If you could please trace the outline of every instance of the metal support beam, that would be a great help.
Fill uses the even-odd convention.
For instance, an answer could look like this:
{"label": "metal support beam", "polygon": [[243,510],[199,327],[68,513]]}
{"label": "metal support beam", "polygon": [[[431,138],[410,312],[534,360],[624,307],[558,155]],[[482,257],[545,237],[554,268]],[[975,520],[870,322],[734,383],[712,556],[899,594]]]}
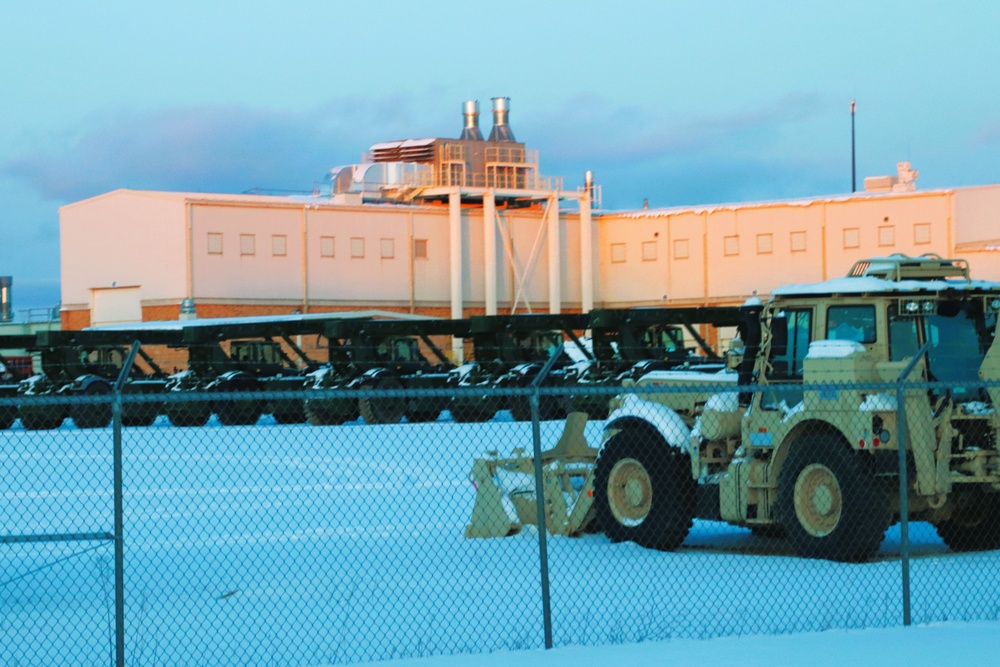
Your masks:
{"label": "metal support beam", "polygon": [[[462,319],[464,302],[463,297],[463,245],[461,219],[461,197],[460,190],[456,188],[449,192],[448,198],[449,204],[450,277],[451,285],[451,318],[455,320]],[[455,363],[461,363],[463,359],[463,340],[454,338],[452,344]]]}
{"label": "metal support beam", "polygon": [[495,192],[492,188],[486,190],[483,199],[484,264],[484,291],[485,315],[497,315],[497,238],[496,219]]}
{"label": "metal support beam", "polygon": [[586,190],[580,200],[580,242],[581,264],[581,309],[585,314],[594,309],[594,275],[593,252],[593,235],[590,192]]}
{"label": "metal support beam", "polygon": [[559,198],[556,192],[549,196],[546,214],[548,229],[549,292],[549,313],[561,313],[561,247],[559,211]]}

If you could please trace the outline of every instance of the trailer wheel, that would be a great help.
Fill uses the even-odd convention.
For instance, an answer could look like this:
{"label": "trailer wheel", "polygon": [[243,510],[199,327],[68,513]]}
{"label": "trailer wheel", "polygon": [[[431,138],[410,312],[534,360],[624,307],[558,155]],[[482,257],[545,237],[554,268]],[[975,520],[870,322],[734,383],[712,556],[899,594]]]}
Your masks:
{"label": "trailer wheel", "polygon": [[[358,404],[361,416],[367,424],[381,424],[400,423],[405,413],[405,399],[401,396],[384,397],[374,396],[359,399]],[[370,388],[381,390],[400,390],[402,386],[398,379],[393,377],[383,377],[377,379]]]}
{"label": "trailer wheel", "polygon": [[612,437],[605,445],[596,465],[594,491],[597,522],[613,542],[630,541],[645,547],[672,551],[680,546],[692,526],[696,499],[696,481],[692,478],[690,462],[684,455],[664,442],[642,437],[638,433],[625,431]]}
{"label": "trailer wheel", "polygon": [[[83,404],[73,404],[70,408],[70,415],[77,428],[104,428],[110,424],[112,417],[112,409],[110,403],[102,402],[94,402]],[[102,381],[92,381],[80,394],[90,396],[107,395],[111,393],[110,385]]]}
{"label": "trailer wheel", "polygon": [[[552,395],[539,395],[539,419],[543,421],[564,419],[569,411],[565,407],[562,396]],[[511,396],[509,400],[509,407],[514,421],[531,421],[532,417],[530,400],[530,396]]]}
{"label": "trailer wheel", "polygon": [[965,494],[957,498],[957,504],[950,518],[935,524],[937,533],[952,551],[960,552],[967,551],[983,551],[1000,549],[1000,493],[973,492]]}
{"label": "trailer wheel", "polygon": [[417,411],[407,412],[405,415],[408,423],[424,423],[436,421],[442,412],[439,410],[431,410],[429,411]]}
{"label": "trailer wheel", "polygon": [[49,405],[25,409],[23,405],[19,414],[23,428],[27,430],[47,430],[60,428],[65,418],[65,414],[63,414],[64,406],[58,405]]}
{"label": "trailer wheel", "polygon": [[483,406],[474,406],[463,404],[458,406],[453,402],[449,408],[450,413],[453,421],[459,423],[480,423],[489,421],[494,416],[496,411],[492,408],[488,407],[489,403],[488,399],[483,399]]}
{"label": "trailer wheel", "polygon": [[10,428],[13,424],[17,417],[17,408],[13,405],[8,406],[0,406],[0,430],[5,430]]}
{"label": "trailer wheel", "polygon": [[794,444],[780,474],[778,488],[778,513],[792,546],[801,557],[850,562],[862,562],[871,559],[878,550],[891,519],[887,495],[878,485],[872,472],[865,467],[859,455],[837,436],[802,440]]}
{"label": "trailer wheel", "polygon": [[259,391],[259,382],[254,378],[244,374],[234,374],[230,377],[223,376],[214,386],[210,384],[208,389],[214,391],[230,392],[234,394],[234,398],[227,398],[215,401],[214,411],[220,423],[227,426],[234,425],[255,425],[263,413],[263,402],[259,399],[235,398],[240,393]]}
{"label": "trailer wheel", "polygon": [[[353,421],[360,416],[357,409],[357,402],[353,400],[347,401],[343,399],[306,399],[305,404],[305,414],[310,425],[315,426],[341,425],[348,421]],[[351,404],[347,411],[338,408],[346,407],[347,403]]]}
{"label": "trailer wheel", "polygon": [[211,407],[210,403],[203,401],[192,401],[190,402],[170,402],[166,404],[165,412],[171,424],[176,427],[197,427],[204,426],[208,421],[211,415]]}

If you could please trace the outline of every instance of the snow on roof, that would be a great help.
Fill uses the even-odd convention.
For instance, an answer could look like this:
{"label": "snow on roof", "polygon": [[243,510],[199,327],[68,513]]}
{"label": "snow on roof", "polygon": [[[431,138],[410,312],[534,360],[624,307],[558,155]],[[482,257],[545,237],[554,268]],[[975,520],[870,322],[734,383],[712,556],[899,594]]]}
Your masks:
{"label": "snow on roof", "polygon": [[299,322],[318,320],[376,318],[415,320],[440,319],[434,317],[391,312],[379,310],[365,310],[363,311],[331,312],[322,313],[235,317],[227,318],[210,318],[183,320],[167,320],[86,327],[85,331],[131,331],[135,330],[156,331],[179,331],[183,329],[228,325]]}
{"label": "snow on roof", "polygon": [[914,192],[889,193],[885,192],[860,192],[833,196],[783,200],[771,200],[700,205],[678,206],[649,209],[618,211],[603,211],[604,215],[636,219],[643,218],[652,218],[681,213],[692,213],[699,214],[760,208],[768,208],[778,206],[806,207],[819,203],[839,203],[863,199],[912,196],[918,195],[953,193],[954,189],[940,189],[938,190],[922,190]]}
{"label": "snow on roof", "polygon": [[782,296],[832,294],[894,293],[938,292],[947,290],[966,291],[1000,291],[1000,283],[988,281],[938,280],[906,280],[898,282],[867,276],[839,278],[817,283],[783,285],[771,291],[772,296]]}

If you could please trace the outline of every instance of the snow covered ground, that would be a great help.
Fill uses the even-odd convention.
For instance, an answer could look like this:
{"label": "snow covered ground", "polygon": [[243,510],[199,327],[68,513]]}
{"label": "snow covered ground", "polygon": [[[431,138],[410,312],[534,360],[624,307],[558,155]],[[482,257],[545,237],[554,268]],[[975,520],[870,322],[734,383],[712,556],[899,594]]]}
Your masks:
{"label": "snow covered ground", "polygon": [[[794,559],[783,542],[717,523],[701,522],[676,554],[611,543],[602,534],[548,541],[555,652],[523,653],[543,646],[537,533],[530,528],[505,539],[469,540],[462,537],[475,494],[468,479],[472,458],[487,449],[531,448],[531,425],[500,419],[484,424],[454,424],[444,418],[437,423],[369,426],[359,423],[336,427],[278,426],[265,420],[253,427],[174,428],[162,420],[152,427],[125,431],[126,635],[130,665],[323,665],[475,653],[476,658],[435,658],[432,665],[502,665],[526,659],[549,665],[599,654],[636,664],[677,654],[680,661],[711,662],[710,655],[810,650],[810,661],[828,658],[827,644],[868,645],[876,655],[894,655],[887,643],[926,659],[931,645],[961,634],[954,651],[992,645],[998,625],[957,623],[892,630],[903,622],[898,529],[890,530],[878,560],[856,565]],[[113,626],[113,549],[107,542],[0,544],[0,665],[106,665]],[[110,532],[112,528],[111,430],[78,430],[68,424],[56,432],[3,431],[0,453],[0,535]],[[913,621],[918,624],[1000,619],[1000,553],[950,555],[928,525],[913,524]],[[562,423],[543,423],[542,443],[554,444]],[[588,434],[595,442],[601,424],[588,424]],[[848,628],[891,628],[846,634]]]}
{"label": "snow covered ground", "polygon": [[504,651],[486,655],[447,656],[383,662],[386,667],[522,667],[527,664],[542,667],[578,667],[582,665],[625,665],[629,667],[658,667],[665,665],[712,667],[743,667],[808,664],[812,667],[844,667],[848,665],[877,665],[881,667],[939,667],[943,665],[976,665],[989,663],[988,648],[1000,639],[1000,622],[971,622],[967,623],[946,623],[885,629],[843,630],[775,636],[726,637],[709,640],[682,639],[639,644],[590,647],[560,647],[549,651],[537,650],[515,652]]}

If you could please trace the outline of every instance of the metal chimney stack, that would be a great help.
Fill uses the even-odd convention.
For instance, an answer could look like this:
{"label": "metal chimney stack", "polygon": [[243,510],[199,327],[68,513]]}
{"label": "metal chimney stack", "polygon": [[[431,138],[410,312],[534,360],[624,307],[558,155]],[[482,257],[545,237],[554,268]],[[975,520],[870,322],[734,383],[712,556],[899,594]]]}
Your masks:
{"label": "metal chimney stack", "polygon": [[469,100],[463,104],[464,128],[460,137],[461,140],[470,140],[483,141],[483,136],[479,128],[479,105],[477,100]]}
{"label": "metal chimney stack", "polygon": [[12,276],[0,276],[0,322],[13,322],[13,317],[11,296]]}
{"label": "metal chimney stack", "polygon": [[492,98],[493,106],[493,127],[489,137],[489,141],[494,142],[515,142],[514,134],[508,123],[510,98],[506,97],[496,97]]}

